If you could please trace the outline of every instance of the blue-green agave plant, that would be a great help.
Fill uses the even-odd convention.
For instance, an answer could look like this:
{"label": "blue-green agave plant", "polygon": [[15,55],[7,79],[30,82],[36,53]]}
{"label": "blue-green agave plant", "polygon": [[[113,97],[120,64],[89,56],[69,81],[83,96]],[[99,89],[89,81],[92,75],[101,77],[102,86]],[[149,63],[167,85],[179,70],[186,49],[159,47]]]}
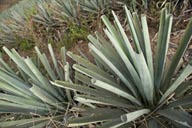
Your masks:
{"label": "blue-green agave plant", "polygon": [[160,24],[159,28],[157,46],[155,55],[153,55],[150,43],[149,33],[147,24],[146,15],[141,15],[140,19],[136,12],[131,14],[127,7],[124,7],[127,18],[127,21],[133,41],[130,41],[121,24],[116,14],[112,11],[115,21],[113,26],[105,15],[101,17],[106,27],[104,30],[105,34],[109,39],[105,39],[100,33],[96,32],[96,37],[89,35],[88,37],[90,41],[89,45],[89,49],[95,60],[95,64],[85,59],[70,52],[67,54],[78,63],[73,65],[75,72],[75,77],[76,81],[80,81],[83,84],[74,84],[62,81],[51,82],[56,86],[74,91],[75,93],[74,99],[80,103],[81,107],[74,107],[70,110],[77,113],[78,117],[72,117],[68,119],[68,127],[73,127],[82,126],[90,124],[94,125],[99,128],[126,128],[130,127],[163,128],[169,128],[173,127],[184,128],[192,128],[192,116],[189,112],[192,105],[192,97],[191,93],[186,93],[192,85],[192,79],[186,80],[192,72],[192,63],[191,61],[178,71],[176,69],[189,44],[192,34],[192,21],[191,19],[180,41],[180,44],[176,53],[170,63],[167,63],[167,56],[173,18],[167,8],[163,8],[161,12]]}
{"label": "blue-green agave plant", "polygon": [[[37,54],[38,59],[41,63],[37,63],[32,59],[28,57],[26,58],[22,57],[17,53],[15,49],[10,50],[5,47],[3,47],[4,50],[10,58],[15,64],[17,68],[13,69],[0,57],[0,117],[1,115],[0,124],[0,128],[32,128],[55,127],[63,127],[66,125],[65,120],[65,116],[68,110],[68,106],[73,102],[70,92],[66,90],[53,86],[50,81],[58,80],[71,81],[69,77],[70,76],[69,69],[69,65],[66,61],[65,47],[61,48],[61,59],[57,60],[54,53],[51,45],[48,45],[50,56],[49,60],[45,53],[41,53],[39,49],[35,47]],[[48,61],[52,59],[52,62]]]}

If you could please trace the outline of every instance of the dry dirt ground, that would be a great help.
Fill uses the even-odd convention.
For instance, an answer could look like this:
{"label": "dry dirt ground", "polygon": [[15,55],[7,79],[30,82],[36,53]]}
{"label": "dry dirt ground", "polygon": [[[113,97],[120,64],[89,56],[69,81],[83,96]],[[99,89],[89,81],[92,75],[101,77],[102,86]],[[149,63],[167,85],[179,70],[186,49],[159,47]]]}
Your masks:
{"label": "dry dirt ground", "polygon": [[0,0],[0,12],[1,12],[10,7],[14,4],[18,2],[20,0]]}

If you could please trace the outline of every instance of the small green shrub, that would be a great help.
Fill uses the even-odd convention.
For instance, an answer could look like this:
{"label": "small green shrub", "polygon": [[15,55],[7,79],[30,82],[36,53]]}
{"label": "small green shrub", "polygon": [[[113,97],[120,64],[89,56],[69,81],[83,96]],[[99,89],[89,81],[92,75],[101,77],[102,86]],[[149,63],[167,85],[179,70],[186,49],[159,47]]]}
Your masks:
{"label": "small green shrub", "polygon": [[28,40],[24,39],[17,42],[21,42],[19,44],[19,48],[22,50],[29,50],[33,48],[34,47],[34,43]]}
{"label": "small green shrub", "polygon": [[67,28],[68,28],[64,34],[63,38],[64,46],[65,44],[66,48],[70,48],[74,43],[80,40],[87,40],[87,37],[89,33],[89,29],[88,31],[87,28],[79,26],[76,24],[69,24]]}

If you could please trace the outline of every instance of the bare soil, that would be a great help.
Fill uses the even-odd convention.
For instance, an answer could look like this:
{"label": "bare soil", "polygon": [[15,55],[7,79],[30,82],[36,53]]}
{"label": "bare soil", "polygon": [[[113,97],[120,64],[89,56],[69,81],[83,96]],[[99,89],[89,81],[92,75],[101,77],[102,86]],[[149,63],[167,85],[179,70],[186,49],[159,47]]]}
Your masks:
{"label": "bare soil", "polygon": [[17,3],[19,0],[0,0],[0,13],[5,10],[9,8],[13,5]]}

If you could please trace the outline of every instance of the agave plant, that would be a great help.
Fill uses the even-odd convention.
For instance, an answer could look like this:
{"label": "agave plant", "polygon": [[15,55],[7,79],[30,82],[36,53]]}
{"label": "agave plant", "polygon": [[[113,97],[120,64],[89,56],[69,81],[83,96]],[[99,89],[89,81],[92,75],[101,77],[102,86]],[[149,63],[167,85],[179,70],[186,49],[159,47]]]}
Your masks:
{"label": "agave plant", "polygon": [[[0,16],[0,22],[1,20],[0,27],[0,38],[1,44],[12,44],[18,42],[23,39],[26,40],[32,40],[31,36],[26,32],[28,32],[27,28],[27,23],[30,17],[35,13],[36,13],[35,8],[36,10],[35,6],[37,1],[32,0],[23,0],[9,9],[3,12]],[[38,1],[40,3],[43,1]]]}
{"label": "agave plant", "polygon": [[131,14],[127,7],[124,6],[129,28],[133,41],[129,41],[128,37],[125,32],[115,13],[112,11],[115,21],[113,26],[105,15],[101,17],[106,27],[104,31],[109,40],[105,39],[102,35],[96,32],[96,37],[89,35],[88,37],[91,42],[89,45],[90,52],[95,59],[96,65],[85,59],[70,52],[67,54],[78,63],[73,65],[75,72],[75,77],[76,81],[80,81],[83,84],[75,84],[62,81],[51,82],[56,86],[75,91],[74,99],[79,102],[83,106],[78,108],[74,107],[71,111],[76,111],[79,117],[72,117],[68,119],[69,127],[81,126],[91,124],[97,124],[96,127],[103,128],[115,128],[119,127],[123,128],[132,127],[144,127],[151,128],[164,127],[171,128],[169,127],[190,128],[192,125],[192,115],[189,113],[192,103],[191,101],[192,97],[191,93],[185,93],[192,86],[192,80],[186,80],[192,72],[192,62],[190,62],[177,72],[175,72],[184,53],[190,41],[192,33],[192,18],[190,21],[183,36],[180,41],[180,45],[178,48],[176,53],[170,63],[167,63],[167,56],[172,24],[172,16],[166,7],[162,9],[161,14],[157,46],[155,55],[152,54],[146,16],[141,14],[141,21],[136,13]]}
{"label": "agave plant", "polygon": [[84,10],[94,13],[102,12],[109,8],[109,6],[112,4],[109,4],[113,1],[107,0],[77,0],[77,1],[82,8]]}
{"label": "agave plant", "polygon": [[12,114],[4,119],[0,123],[0,127],[6,128],[7,127],[16,127],[20,128],[25,127],[32,127],[41,128],[45,126],[55,127],[63,126],[65,125],[64,118],[67,111],[68,107],[72,101],[71,97],[70,92],[54,86],[48,80],[65,80],[70,82],[69,73],[69,65],[66,61],[65,52],[65,48],[61,48],[61,61],[57,61],[53,52],[51,45],[48,46],[50,53],[51,59],[53,63],[53,66],[51,66],[46,55],[41,53],[37,47],[35,48],[39,59],[42,63],[41,69],[32,59],[28,58],[30,57],[25,58],[21,57],[15,50],[16,49],[9,50],[5,47],[3,47],[4,50],[17,66],[17,70],[13,70],[5,63],[1,57],[0,62],[0,91],[1,89],[0,96],[0,113],[3,114]]}
{"label": "agave plant", "polygon": [[[17,4],[6,10],[1,13],[0,14],[0,20],[2,20],[6,19],[11,18],[11,14],[10,16],[11,12],[17,11],[19,13],[23,13],[23,12],[25,8],[29,8],[30,6],[29,5],[33,5],[34,3],[34,1],[29,0],[31,1],[28,0],[28,2],[28,4],[26,4],[27,2],[26,0],[23,0],[17,3]],[[20,6],[21,5],[23,6]]]}
{"label": "agave plant", "polygon": [[76,1],[66,0],[54,0],[52,1],[53,7],[53,11],[57,17],[57,18],[64,19],[76,20],[77,16],[78,18],[77,13],[77,6],[75,2]]}

